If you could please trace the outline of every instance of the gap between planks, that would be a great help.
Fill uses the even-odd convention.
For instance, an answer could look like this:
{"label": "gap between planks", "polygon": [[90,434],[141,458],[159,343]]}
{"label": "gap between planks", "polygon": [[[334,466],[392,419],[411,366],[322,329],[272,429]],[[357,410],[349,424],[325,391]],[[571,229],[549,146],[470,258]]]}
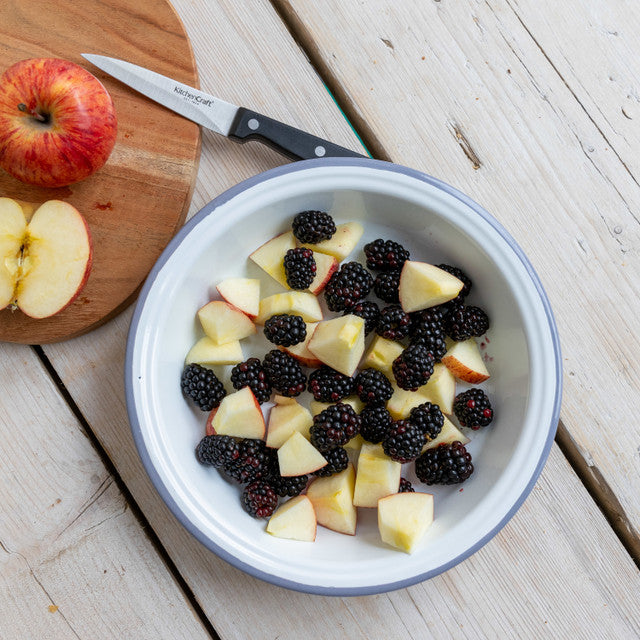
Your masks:
{"label": "gap between planks", "polygon": [[32,348],[63,398],[78,421],[111,477],[112,481],[114,481],[144,533],[163,562],[166,568],[171,574],[206,631],[211,636],[212,640],[221,640],[211,621],[207,616],[198,601],[194,593],[183,577],[138,504],[126,485],[108,454],[59,376],[41,346],[37,345],[31,345]]}
{"label": "gap between planks", "polygon": [[[354,130],[374,158],[393,162],[391,157],[364,118],[346,90],[324,60],[322,53],[305,25],[287,0],[270,0],[275,10],[329,91]],[[589,463],[583,452],[571,436],[564,424],[560,420],[555,440],[561,451],[634,562],[640,569],[640,533],[634,528],[613,491],[597,467]],[[466,140],[463,133],[452,122],[451,129],[460,146],[475,170],[480,168],[481,162]],[[550,62],[552,70],[567,84],[557,68]],[[538,47],[540,46],[525,27],[526,31]],[[584,108],[575,94],[571,92],[575,100]],[[623,167],[628,173],[629,169],[620,158]],[[604,136],[596,124],[596,129]]]}

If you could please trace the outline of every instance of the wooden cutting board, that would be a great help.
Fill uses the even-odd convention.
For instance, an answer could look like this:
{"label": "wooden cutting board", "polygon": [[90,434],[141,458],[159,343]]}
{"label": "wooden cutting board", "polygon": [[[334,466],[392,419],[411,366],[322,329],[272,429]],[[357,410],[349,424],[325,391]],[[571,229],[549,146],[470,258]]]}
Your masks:
{"label": "wooden cutting board", "polygon": [[115,315],[133,301],[142,282],[167,243],[184,222],[195,182],[200,150],[200,134],[198,126],[152,102],[90,65],[79,54],[89,52],[125,59],[194,86],[198,86],[194,56],[183,25],[171,5],[164,0],[21,0],[0,3],[0,73],[17,61],[33,57],[60,57],[80,64],[100,79],[112,96],[118,118],[118,135],[114,150],[104,167],[83,182],[57,189],[44,189],[23,184],[0,169],[0,196],[38,203],[51,199],[62,199],[74,205],[88,220],[94,243],[93,267],[87,284],[73,304],[56,316],[40,320],[30,319],[19,311],[0,310],[0,341],[34,344],[57,342],[89,331]]}

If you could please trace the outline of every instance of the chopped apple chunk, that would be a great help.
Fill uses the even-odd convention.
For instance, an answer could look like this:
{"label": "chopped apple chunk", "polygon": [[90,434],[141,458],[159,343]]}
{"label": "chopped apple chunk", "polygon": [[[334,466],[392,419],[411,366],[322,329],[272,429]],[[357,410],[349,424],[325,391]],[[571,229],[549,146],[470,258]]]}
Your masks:
{"label": "chopped apple chunk", "polygon": [[378,502],[378,525],[381,539],[386,543],[408,553],[412,553],[416,548],[434,519],[434,503],[432,494],[418,492],[398,493],[382,498]]}
{"label": "chopped apple chunk", "polygon": [[336,258],[338,262],[342,261],[354,250],[364,231],[363,226],[357,221],[341,224],[336,226],[336,231],[330,239],[322,241],[316,244],[304,244],[303,246],[310,248],[315,251],[330,255]]}
{"label": "chopped apple chunk", "polygon": [[256,333],[256,328],[253,322],[243,312],[224,301],[215,301],[210,302],[198,310],[197,315],[205,334],[211,338],[218,345],[242,339]]}
{"label": "chopped apple chunk", "polygon": [[456,297],[464,285],[462,281],[446,271],[431,264],[407,260],[402,269],[399,284],[399,298],[403,310],[408,313],[431,307],[449,301]]}
{"label": "chopped apple chunk", "polygon": [[310,323],[319,322],[323,317],[321,308],[317,299],[312,293],[297,291],[276,294],[260,300],[259,313],[256,319],[256,323],[263,325],[272,315],[283,314],[298,315],[306,322]]}
{"label": "chopped apple chunk", "polygon": [[353,504],[360,507],[377,507],[379,499],[398,491],[402,466],[399,462],[391,460],[384,452],[381,445],[364,442],[362,445],[358,459]]}
{"label": "chopped apple chunk", "polygon": [[307,490],[307,495],[314,507],[318,524],[337,532],[349,535],[356,535],[357,511],[353,503],[355,480],[355,473],[353,465],[349,463],[348,467],[340,473],[327,477],[316,478],[312,481]]}
{"label": "chopped apple chunk", "polygon": [[489,372],[485,364],[475,338],[470,338],[460,342],[455,342],[442,358],[442,361],[455,377],[466,382],[473,384],[477,384],[487,380],[490,376]]}
{"label": "chopped apple chunk", "polygon": [[188,353],[185,360],[185,364],[189,364],[196,363],[202,365],[227,365],[240,363],[243,359],[243,354],[241,346],[238,340],[219,345],[206,335],[195,343]]}
{"label": "chopped apple chunk", "polygon": [[364,326],[364,320],[358,316],[350,314],[321,322],[317,326],[311,339],[308,344],[308,349],[319,359],[324,363],[343,374],[349,376],[353,375],[363,354],[365,345]]}
{"label": "chopped apple chunk", "polygon": [[283,477],[290,476],[298,476],[314,472],[326,465],[327,461],[324,457],[299,431],[295,431],[282,445],[277,452],[280,472]]}
{"label": "chopped apple chunk", "polygon": [[313,542],[316,537],[317,523],[315,511],[313,505],[307,496],[300,495],[292,498],[278,507],[269,520],[266,531],[274,536],[291,540],[306,541]]}
{"label": "chopped apple chunk", "polygon": [[249,387],[245,387],[224,397],[220,405],[210,413],[207,423],[207,434],[226,435],[241,438],[263,439],[265,432],[265,422],[260,406],[253,393]]}

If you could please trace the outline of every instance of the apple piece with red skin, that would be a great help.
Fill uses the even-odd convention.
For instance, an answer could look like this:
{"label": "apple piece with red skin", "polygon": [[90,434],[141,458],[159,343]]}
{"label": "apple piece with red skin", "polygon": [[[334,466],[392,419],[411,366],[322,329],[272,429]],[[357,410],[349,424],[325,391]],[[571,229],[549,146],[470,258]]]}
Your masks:
{"label": "apple piece with red skin", "polygon": [[257,316],[259,311],[260,293],[260,281],[257,279],[245,278],[227,278],[219,283],[216,287],[218,292],[224,300],[244,313],[253,321]]}
{"label": "apple piece with red skin", "polygon": [[349,535],[356,535],[357,510],[353,503],[355,480],[354,465],[350,462],[345,470],[328,477],[320,477],[313,480],[307,490],[307,495],[314,507],[318,524],[337,532]]}
{"label": "apple piece with red skin", "polygon": [[299,431],[294,431],[284,443],[277,449],[277,453],[280,473],[283,477],[296,476],[312,473],[327,465],[328,461],[324,457]]}
{"label": "apple piece with red skin", "polygon": [[197,316],[206,335],[218,345],[240,340],[256,333],[257,329],[249,317],[237,308],[224,301],[214,300],[201,307],[197,312]]}
{"label": "apple piece with red skin", "polygon": [[74,301],[86,283],[91,270],[93,251],[90,231],[85,219],[71,204],[58,200],[50,200],[37,207],[28,223],[23,209],[18,202],[8,198],[0,198],[0,309],[13,304],[26,315],[36,319],[49,317],[63,310]]}
{"label": "apple piece with red skin", "polygon": [[102,167],[110,156],[115,144],[117,132],[117,122],[115,110],[111,97],[99,80],[84,68],[72,62],[55,58],[35,58],[16,62],[0,76],[0,166],[14,177],[26,183],[44,187],[60,187],[81,181]]}
{"label": "apple piece with red skin", "polygon": [[259,247],[249,255],[250,259],[281,285],[287,289],[291,288],[287,284],[284,266],[284,258],[288,250],[292,249],[296,247],[296,242],[293,233],[289,231],[280,234],[269,240]]}
{"label": "apple piece with red skin", "polygon": [[323,291],[326,285],[335,271],[337,271],[339,264],[337,259],[333,256],[319,252],[312,252],[316,263],[316,274],[311,284],[308,289],[312,293],[317,296]]}
{"label": "apple piece with red skin", "polygon": [[249,387],[245,387],[224,397],[219,406],[211,411],[207,419],[206,430],[206,435],[226,435],[241,438],[262,439],[265,434],[265,423],[262,411],[257,400]]}
{"label": "apple piece with red skin", "polygon": [[322,363],[314,354],[309,351],[308,344],[313,334],[318,323],[305,323],[306,327],[306,337],[302,342],[287,347],[283,346],[278,346],[279,349],[289,354],[297,360],[302,365],[307,367],[316,368],[320,367]]}
{"label": "apple piece with red skin", "polygon": [[442,362],[451,372],[456,378],[472,384],[478,384],[488,379],[490,374],[485,364],[481,352],[474,337],[466,340],[454,343],[442,358]]}
{"label": "apple piece with red skin", "polygon": [[298,495],[278,507],[269,520],[265,531],[276,537],[292,540],[312,542],[316,539],[317,523],[315,512],[312,503],[306,495]]}

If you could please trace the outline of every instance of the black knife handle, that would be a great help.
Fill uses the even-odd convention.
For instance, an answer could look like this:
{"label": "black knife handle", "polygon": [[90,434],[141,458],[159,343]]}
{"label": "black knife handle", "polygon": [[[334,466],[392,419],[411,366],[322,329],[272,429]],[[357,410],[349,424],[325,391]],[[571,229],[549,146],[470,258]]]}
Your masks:
{"label": "black knife handle", "polygon": [[294,160],[300,160],[327,157],[368,157],[361,154],[319,138],[303,131],[247,109],[240,107],[236,114],[229,133],[229,137],[243,143],[252,140],[256,140],[275,149],[282,154]]}

